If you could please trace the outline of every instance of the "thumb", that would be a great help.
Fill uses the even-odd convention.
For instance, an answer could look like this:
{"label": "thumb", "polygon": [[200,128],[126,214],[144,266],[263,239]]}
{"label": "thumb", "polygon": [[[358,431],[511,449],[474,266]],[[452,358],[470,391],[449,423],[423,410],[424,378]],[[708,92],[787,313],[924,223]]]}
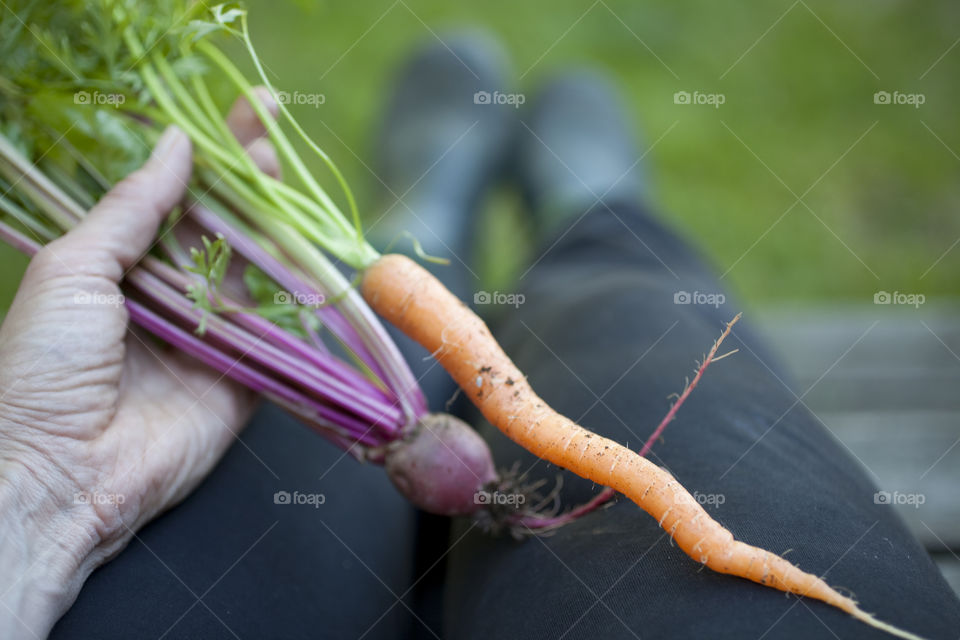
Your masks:
{"label": "thumb", "polygon": [[114,186],[90,211],[76,227],[47,247],[62,263],[86,274],[106,277],[118,283],[126,271],[133,266],[152,245],[159,225],[182,198],[190,180],[192,165],[192,151],[189,138],[178,128],[171,125],[162,135],[146,163],[139,169]]}

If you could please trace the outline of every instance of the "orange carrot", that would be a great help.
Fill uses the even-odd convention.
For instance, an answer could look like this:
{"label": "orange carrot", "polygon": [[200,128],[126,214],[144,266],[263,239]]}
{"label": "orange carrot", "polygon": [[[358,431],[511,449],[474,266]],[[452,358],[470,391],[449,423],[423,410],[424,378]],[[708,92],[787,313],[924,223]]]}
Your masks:
{"label": "orange carrot", "polygon": [[688,556],[718,572],[731,574],[790,593],[822,600],[877,628],[903,638],[919,637],[880,621],[859,609],[855,601],[831,588],[822,579],[801,570],[778,555],[733,539],[732,533],[716,522],[671,474],[618,443],[588,431],[551,409],[532,389],[525,378],[501,348],[483,321],[427,271],[405,256],[386,254],[365,271],[361,285],[362,295],[373,309],[434,355],[486,418],[507,436],[537,456],[596,483],[620,491],[656,519]]}

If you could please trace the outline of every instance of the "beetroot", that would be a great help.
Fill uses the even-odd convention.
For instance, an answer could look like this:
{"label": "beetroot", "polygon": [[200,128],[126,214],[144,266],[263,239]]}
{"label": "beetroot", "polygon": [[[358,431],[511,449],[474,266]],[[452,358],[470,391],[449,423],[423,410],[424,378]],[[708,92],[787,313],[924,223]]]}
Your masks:
{"label": "beetroot", "polygon": [[389,477],[401,494],[420,508],[430,513],[452,516],[473,514],[483,507],[483,499],[478,497],[485,487],[498,478],[489,449],[485,441],[466,423],[448,414],[429,414],[424,416],[413,432],[406,438],[390,445],[386,454],[385,467]]}

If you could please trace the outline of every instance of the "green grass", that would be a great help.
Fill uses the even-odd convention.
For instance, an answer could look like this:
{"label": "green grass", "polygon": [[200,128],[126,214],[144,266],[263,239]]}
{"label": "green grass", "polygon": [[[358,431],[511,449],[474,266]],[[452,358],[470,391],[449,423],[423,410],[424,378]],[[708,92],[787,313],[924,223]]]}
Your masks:
{"label": "green grass", "polygon": [[[877,289],[923,292],[928,298],[958,294],[959,246],[930,268],[959,237],[960,122],[955,115],[960,99],[960,45],[920,78],[960,35],[956,5],[946,0],[919,5],[890,1],[839,5],[821,0],[796,4],[761,40],[757,41],[791,6],[790,0],[746,6],[702,0],[659,4],[622,0],[587,2],[518,3],[499,0],[472,3],[441,0],[322,2],[303,9],[300,3],[254,0],[249,3],[254,40],[280,88],[325,94],[324,105],[293,108],[305,127],[338,162],[357,192],[363,210],[374,216],[384,205],[370,171],[372,142],[391,74],[413,46],[463,26],[483,26],[502,38],[519,73],[527,72],[518,88],[531,95],[543,80],[574,65],[592,65],[616,77],[642,134],[637,141],[643,149],[673,126],[646,157],[654,205],[702,248],[749,304],[794,299],[849,299],[869,301]],[[492,198],[486,237],[497,243],[487,253],[490,277],[502,283],[532,249],[511,230],[521,212],[514,197]],[[679,90],[724,93],[727,102],[718,109],[674,104],[672,95]],[[921,107],[874,105],[873,94],[879,90],[924,93],[927,102]],[[23,266],[6,252],[0,255],[8,274]],[[4,278],[2,296],[9,298],[17,278]],[[503,260],[505,242],[512,239],[511,260]],[[791,205],[819,179],[800,204]],[[869,128],[869,133],[837,162]]]}

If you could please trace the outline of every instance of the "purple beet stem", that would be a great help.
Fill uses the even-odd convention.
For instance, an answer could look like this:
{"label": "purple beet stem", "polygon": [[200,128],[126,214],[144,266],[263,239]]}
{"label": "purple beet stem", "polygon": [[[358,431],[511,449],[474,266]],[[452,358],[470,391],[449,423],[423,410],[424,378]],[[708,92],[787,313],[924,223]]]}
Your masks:
{"label": "purple beet stem", "polygon": [[[388,387],[401,398],[401,404],[408,413],[407,420],[416,421],[429,411],[426,400],[416,380],[396,346],[378,319],[353,288],[345,292],[345,297],[341,304],[346,305],[361,319],[366,328],[362,329],[353,325],[336,309],[329,307],[319,309],[318,314],[329,311],[330,317],[320,315],[330,330],[367,364],[376,376],[387,382]],[[322,293],[292,272],[260,246],[207,208],[198,203],[191,207],[190,214],[200,225],[215,233],[221,233],[227,241],[238,253],[257,266],[278,283],[289,290]],[[367,347],[371,343],[379,345],[382,361]]]}
{"label": "purple beet stem", "polygon": [[302,409],[300,416],[321,429],[344,435],[354,440],[372,446],[380,443],[369,435],[369,427],[361,421],[353,419],[315,401],[306,396],[283,385],[249,366],[209,345],[202,340],[167,321],[137,302],[127,299],[125,304],[133,321],[173,346],[186,352],[221,373],[257,392],[267,396],[274,396],[286,405],[293,405]]}
{"label": "purple beet stem", "polygon": [[13,228],[0,221],[0,238],[15,249],[26,255],[31,256],[41,249],[41,245]]}
{"label": "purple beet stem", "polygon": [[[256,314],[241,311],[230,313],[229,317],[239,325],[265,337],[274,344],[294,353],[314,364],[324,372],[351,387],[353,391],[360,393],[387,404],[395,403],[396,399],[390,394],[359,373],[330,354],[328,350],[316,347],[284,331],[268,320]],[[192,284],[196,277],[191,274],[186,274],[155,258],[147,255],[140,265],[181,292],[185,292],[188,285]],[[222,299],[229,307],[242,308],[242,304],[223,295]]]}
{"label": "purple beet stem", "polygon": [[[260,246],[208,209],[196,203],[190,210],[191,217],[210,232],[222,234],[232,249],[259,268],[282,287],[289,291],[315,295],[324,293],[297,276]],[[385,379],[384,373],[356,331],[333,305],[317,308],[317,314],[323,322],[344,344],[367,364],[381,379]]]}
{"label": "purple beet stem", "polygon": [[[215,314],[210,314],[207,319],[209,338],[235,348],[243,353],[244,357],[299,385],[304,386],[308,391],[349,410],[385,431],[389,436],[397,431],[402,420],[400,410],[381,400],[368,396],[360,390],[344,384],[332,376],[326,376],[312,368],[305,362],[279,349],[264,338],[281,331],[268,322],[260,336],[251,334]],[[186,323],[197,323],[201,315],[180,292],[173,290],[153,274],[141,268],[130,272],[125,281]],[[151,261],[151,266],[156,267],[158,261]]]}

